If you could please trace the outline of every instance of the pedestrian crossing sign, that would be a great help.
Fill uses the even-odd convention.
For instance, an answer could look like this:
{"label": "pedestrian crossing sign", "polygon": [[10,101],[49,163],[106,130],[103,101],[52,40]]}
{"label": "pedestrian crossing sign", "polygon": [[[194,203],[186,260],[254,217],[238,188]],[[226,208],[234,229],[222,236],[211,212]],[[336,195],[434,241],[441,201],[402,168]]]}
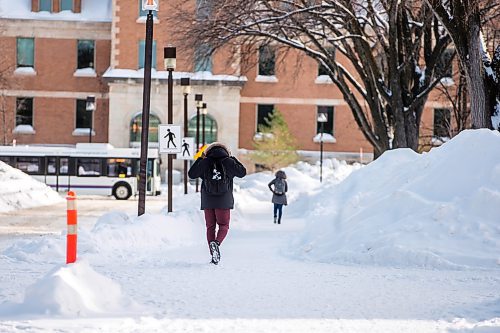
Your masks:
{"label": "pedestrian crossing sign", "polygon": [[177,159],[186,160],[192,160],[194,159],[195,147],[195,138],[191,137],[183,137],[181,140],[181,152],[177,154]]}
{"label": "pedestrian crossing sign", "polygon": [[181,127],[177,125],[172,125],[159,125],[158,129],[159,151],[161,153],[172,154],[181,153],[182,146],[181,137]]}

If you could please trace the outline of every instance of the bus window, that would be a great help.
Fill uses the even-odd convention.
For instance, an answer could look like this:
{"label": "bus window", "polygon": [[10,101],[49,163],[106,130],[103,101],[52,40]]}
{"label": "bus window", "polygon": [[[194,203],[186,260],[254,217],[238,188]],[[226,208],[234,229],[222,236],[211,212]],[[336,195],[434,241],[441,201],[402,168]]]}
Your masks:
{"label": "bus window", "polygon": [[17,160],[16,164],[16,168],[17,168],[26,173],[31,174],[38,174],[40,169],[40,158],[36,157],[18,157]]}
{"label": "bus window", "polygon": [[69,158],[60,158],[60,162],[59,160],[60,166],[59,173],[62,174],[66,175],[68,174],[69,162]]}
{"label": "bus window", "polygon": [[132,160],[130,159],[108,159],[107,161],[108,177],[118,177],[122,178],[126,177],[130,177],[133,175],[132,170]]}
{"label": "bus window", "polygon": [[[51,174],[52,175],[56,174],[56,157],[50,157],[48,158],[47,159],[47,174]],[[64,175],[68,174],[68,169],[69,159],[67,158],[59,158],[59,165],[60,163],[59,170],[59,174],[63,174]]]}
{"label": "bus window", "polygon": [[56,174],[56,158],[54,157],[51,157],[47,158],[47,174]]}
{"label": "bus window", "polygon": [[1,161],[9,165],[11,165],[11,158],[8,156],[0,156],[0,161]]}
{"label": "bus window", "polygon": [[77,158],[77,164],[78,176],[100,176],[101,174],[101,164],[100,159],[96,158]]}

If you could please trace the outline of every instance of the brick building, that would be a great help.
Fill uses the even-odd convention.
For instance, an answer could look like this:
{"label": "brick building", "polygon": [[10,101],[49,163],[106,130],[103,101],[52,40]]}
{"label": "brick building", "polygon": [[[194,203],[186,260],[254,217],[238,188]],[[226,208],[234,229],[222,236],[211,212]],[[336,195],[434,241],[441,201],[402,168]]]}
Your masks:
{"label": "brick building", "polygon": [[[10,143],[15,140],[19,143],[73,144],[79,142],[88,142],[89,130],[92,124],[92,142],[107,142],[108,130],[108,87],[102,80],[102,74],[109,68],[111,42],[110,4],[73,1],[55,1],[23,0],[2,4],[0,15],[1,50],[0,59],[2,75],[5,79],[2,84],[2,108],[5,112],[0,131],[3,141]],[[95,113],[85,112],[85,99],[93,94],[97,100],[97,109]],[[103,13],[99,15],[93,14],[96,9]]]}
{"label": "brick building", "polygon": [[[8,144],[15,140],[19,143],[71,144],[88,141],[91,127],[92,142],[108,142],[117,147],[137,146],[140,142],[140,122],[142,103],[145,25],[145,12],[141,11],[140,0],[17,0],[7,5],[5,0],[0,6],[0,75],[5,78],[0,87],[5,120],[0,119],[2,140]],[[370,154],[372,149],[357,127],[352,115],[340,92],[312,59],[304,58],[298,61],[296,52],[289,52],[284,61],[276,61],[284,55],[271,53],[267,49],[255,50],[254,55],[257,65],[244,70],[238,62],[228,63],[228,50],[222,50],[209,59],[196,58],[197,49],[177,51],[177,65],[174,75],[174,123],[182,124],[183,96],[179,82],[181,77],[190,77],[192,89],[189,99],[189,128],[192,136],[196,123],[195,94],[201,94],[208,107],[206,122],[207,141],[223,141],[233,150],[250,149],[259,124],[263,123],[265,116],[275,108],[282,112],[293,134],[296,138],[302,155],[317,158],[319,148],[317,114],[324,111],[329,115],[324,128],[330,139],[324,146],[327,155],[357,159],[361,151]],[[167,122],[167,73],[163,67],[163,49],[170,41],[168,36],[176,31],[163,16],[169,13],[169,2],[160,1],[160,11],[155,13],[151,97],[150,141],[157,141],[157,124]],[[424,126],[432,128],[434,107],[441,107],[440,103],[430,102],[423,118]],[[96,96],[97,106],[96,112],[85,111],[86,96]]]}

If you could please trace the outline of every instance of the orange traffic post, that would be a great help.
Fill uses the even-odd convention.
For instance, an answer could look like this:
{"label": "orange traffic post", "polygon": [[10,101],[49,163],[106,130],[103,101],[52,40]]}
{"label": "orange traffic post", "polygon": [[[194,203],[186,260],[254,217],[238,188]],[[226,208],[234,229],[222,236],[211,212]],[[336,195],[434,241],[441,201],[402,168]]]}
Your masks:
{"label": "orange traffic post", "polygon": [[69,191],[66,198],[67,202],[67,257],[66,262],[67,264],[76,262],[77,246],[77,219],[76,196],[73,191]]}

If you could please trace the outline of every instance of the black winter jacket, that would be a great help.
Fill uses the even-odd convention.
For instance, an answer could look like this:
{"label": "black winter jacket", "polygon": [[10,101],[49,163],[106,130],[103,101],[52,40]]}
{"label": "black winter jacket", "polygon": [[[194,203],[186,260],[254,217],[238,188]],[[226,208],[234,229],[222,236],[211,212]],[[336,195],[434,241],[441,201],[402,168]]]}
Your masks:
{"label": "black winter jacket", "polygon": [[[201,191],[201,209],[234,209],[233,184],[233,178],[236,177],[243,178],[246,174],[246,168],[234,157],[229,155],[228,149],[224,146],[219,144],[217,145],[213,145],[208,147],[204,158],[201,157],[196,160],[187,173],[191,179],[202,178]],[[207,171],[213,165],[214,161],[220,162],[223,166],[226,173],[230,181],[229,186],[230,190],[222,195],[210,195],[206,190],[203,177]]]}

